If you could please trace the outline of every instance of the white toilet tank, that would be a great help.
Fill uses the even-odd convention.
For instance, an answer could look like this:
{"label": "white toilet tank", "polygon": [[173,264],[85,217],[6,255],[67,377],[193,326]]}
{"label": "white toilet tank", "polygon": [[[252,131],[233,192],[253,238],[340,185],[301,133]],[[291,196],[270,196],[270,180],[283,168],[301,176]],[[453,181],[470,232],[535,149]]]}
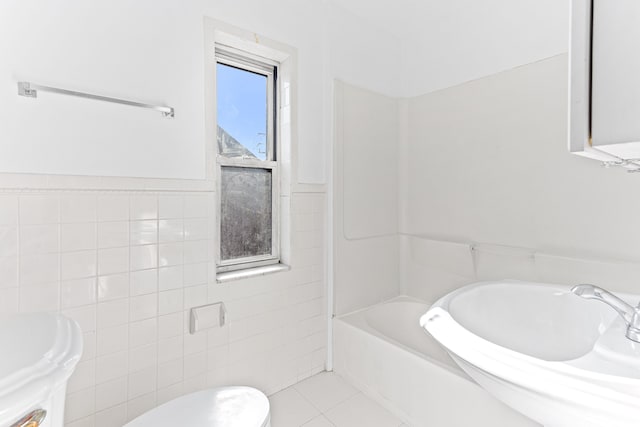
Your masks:
{"label": "white toilet tank", "polygon": [[[76,322],[59,314],[34,313],[30,314],[19,314],[0,317],[0,427],[10,427],[23,425],[49,427],[62,427],[64,422],[64,407],[67,381],[73,372],[82,352],[82,333]],[[31,415],[33,423],[28,425],[28,419]]]}

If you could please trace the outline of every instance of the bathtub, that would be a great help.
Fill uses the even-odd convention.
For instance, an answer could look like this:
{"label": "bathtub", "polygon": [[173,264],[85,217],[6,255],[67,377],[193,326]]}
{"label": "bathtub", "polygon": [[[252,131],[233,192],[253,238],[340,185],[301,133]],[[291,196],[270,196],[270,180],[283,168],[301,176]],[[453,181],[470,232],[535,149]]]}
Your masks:
{"label": "bathtub", "polygon": [[413,427],[471,427],[475,426],[516,427],[539,427],[539,425],[496,400],[473,382],[455,363],[433,338],[418,325],[419,317],[428,310],[430,304],[405,296],[400,296],[383,303],[334,319],[334,371]]}

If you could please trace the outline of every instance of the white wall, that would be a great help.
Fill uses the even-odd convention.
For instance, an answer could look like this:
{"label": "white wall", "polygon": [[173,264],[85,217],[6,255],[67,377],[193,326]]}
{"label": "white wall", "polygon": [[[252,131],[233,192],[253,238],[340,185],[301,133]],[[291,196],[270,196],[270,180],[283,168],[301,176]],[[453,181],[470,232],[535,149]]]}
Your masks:
{"label": "white wall", "polygon": [[[298,146],[299,180],[305,183],[325,183],[331,120],[325,116],[330,111],[332,78],[337,77],[379,89],[392,85],[400,75],[393,53],[389,64],[378,55],[379,48],[391,51],[398,41],[328,1],[299,2],[291,0],[264,2],[252,0],[200,0],[177,4],[168,0],[131,2],[118,0],[104,4],[74,0],[7,0],[0,5],[0,95],[4,101],[0,107],[3,120],[0,129],[0,171],[85,175],[132,176],[201,179],[205,176],[203,16],[209,16],[297,48],[299,77]],[[16,83],[19,79],[106,95],[169,105],[176,108],[176,119],[166,121],[157,113],[115,105],[43,93],[37,100],[18,97]]]}
{"label": "white wall", "polygon": [[[0,87],[2,124],[0,134],[3,142],[0,146],[0,172],[14,172],[200,179],[205,178],[203,90],[203,45],[201,7],[180,8],[151,1],[135,2],[118,1],[106,3],[71,0],[49,1],[34,0],[20,1],[9,0],[0,4]],[[168,105],[176,108],[176,119],[164,119],[159,113],[123,106],[51,94],[40,93],[37,100],[17,96],[16,82],[22,80],[108,96]]]}
{"label": "white wall", "polygon": [[398,272],[398,202],[396,194],[398,183],[398,154],[395,148],[399,137],[400,113],[398,100],[337,81],[335,87],[336,111],[336,145],[334,193],[334,264],[335,314],[343,314],[387,299],[397,294],[399,289]]}
{"label": "white wall", "polygon": [[[637,272],[637,265],[619,262],[640,262],[640,241],[636,237],[633,226],[640,203],[632,196],[640,185],[635,176],[616,170],[608,170],[591,161],[569,154],[567,148],[567,55],[561,55],[430,94],[409,99],[409,114],[404,163],[407,169],[400,185],[406,187],[402,213],[404,291],[432,299],[459,285],[478,279],[507,277],[549,281],[600,280],[599,284],[613,288],[629,290],[629,276]],[[469,243],[497,245],[502,249],[477,251],[473,260]],[[462,243],[445,246],[428,242],[424,237]],[[628,274],[603,275],[607,272],[624,271]]]}

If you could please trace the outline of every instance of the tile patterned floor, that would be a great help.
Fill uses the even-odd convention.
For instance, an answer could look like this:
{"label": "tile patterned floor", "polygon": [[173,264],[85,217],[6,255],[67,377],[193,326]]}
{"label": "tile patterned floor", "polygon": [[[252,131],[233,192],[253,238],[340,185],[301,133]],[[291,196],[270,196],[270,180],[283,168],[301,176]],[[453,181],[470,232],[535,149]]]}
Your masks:
{"label": "tile patterned floor", "polygon": [[334,373],[323,372],[271,396],[271,427],[407,427],[398,418],[372,400],[367,397]]}

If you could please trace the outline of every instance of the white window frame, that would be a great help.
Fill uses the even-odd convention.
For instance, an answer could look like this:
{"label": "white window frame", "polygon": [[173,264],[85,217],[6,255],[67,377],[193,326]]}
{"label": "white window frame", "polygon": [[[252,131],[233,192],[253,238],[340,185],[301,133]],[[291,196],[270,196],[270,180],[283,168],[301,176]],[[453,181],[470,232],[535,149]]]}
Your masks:
{"label": "white window frame", "polygon": [[218,238],[217,247],[216,266],[219,273],[246,269],[271,265],[280,263],[280,185],[280,167],[279,163],[280,153],[278,115],[280,102],[279,97],[278,62],[216,42],[215,49],[215,62],[267,76],[267,113],[266,160],[255,159],[244,157],[232,158],[223,156],[220,152],[216,154],[217,200],[217,228],[222,236],[222,221],[221,217],[222,201],[222,168],[227,167],[265,169],[271,171],[272,205],[271,229],[272,227],[271,254],[225,260],[221,260],[221,247],[222,239]]}

